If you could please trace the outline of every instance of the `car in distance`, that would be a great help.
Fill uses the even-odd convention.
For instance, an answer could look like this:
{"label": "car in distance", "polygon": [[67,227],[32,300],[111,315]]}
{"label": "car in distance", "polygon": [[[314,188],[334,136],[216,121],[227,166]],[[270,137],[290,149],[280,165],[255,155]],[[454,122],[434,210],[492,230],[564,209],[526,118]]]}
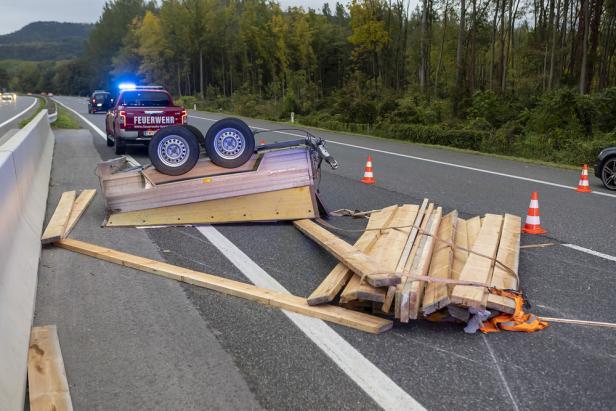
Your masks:
{"label": "car in distance", "polygon": [[610,190],[616,190],[616,147],[610,147],[601,151],[598,156],[595,166],[595,176],[601,179],[602,182],[605,187]]}
{"label": "car in distance", "polygon": [[4,92],[1,97],[2,101],[15,101],[14,94],[6,92]]}
{"label": "car in distance", "polygon": [[187,113],[183,107],[175,105],[171,95],[161,87],[140,86],[121,90],[112,109],[107,112],[106,123],[107,146],[115,146],[115,153],[119,155],[125,154],[126,144],[148,144],[156,132],[162,128],[175,125],[181,125],[186,123]]}
{"label": "car in distance", "polygon": [[113,105],[113,99],[110,93],[106,91],[102,90],[95,90],[92,94],[88,100],[88,112],[91,114],[95,114],[96,112],[109,110]]}

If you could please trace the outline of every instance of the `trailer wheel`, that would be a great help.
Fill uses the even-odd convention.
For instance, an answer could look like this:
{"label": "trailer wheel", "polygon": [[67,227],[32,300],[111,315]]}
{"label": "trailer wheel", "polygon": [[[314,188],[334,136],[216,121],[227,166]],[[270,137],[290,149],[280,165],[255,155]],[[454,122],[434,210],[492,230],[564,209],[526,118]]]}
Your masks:
{"label": "trailer wheel", "polygon": [[205,138],[201,131],[196,127],[190,124],[183,124],[183,128],[184,127],[193,133],[196,137],[199,143],[200,144],[205,147]]}
{"label": "trailer wheel", "polygon": [[252,131],[245,122],[236,118],[225,118],[214,123],[208,130],[205,137],[205,149],[207,154],[215,165],[227,168],[235,168],[240,166],[247,162],[254,153],[255,145],[254,135]]}
{"label": "trailer wheel", "polygon": [[186,128],[182,126],[171,126],[160,129],[153,137],[149,144],[148,151],[149,157],[154,167],[161,173],[175,176],[184,174],[192,169],[198,160],[199,156],[199,145],[196,136]]}

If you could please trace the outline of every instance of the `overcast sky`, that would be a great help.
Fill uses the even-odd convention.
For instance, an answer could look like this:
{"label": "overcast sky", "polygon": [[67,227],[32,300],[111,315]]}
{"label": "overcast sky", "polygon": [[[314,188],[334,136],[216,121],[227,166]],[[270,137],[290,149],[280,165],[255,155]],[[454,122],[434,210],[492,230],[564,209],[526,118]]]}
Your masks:
{"label": "overcast sky", "polygon": [[[10,33],[18,30],[29,23],[36,21],[84,22],[95,22],[100,16],[105,0],[0,0],[0,34]],[[298,6],[311,7],[320,10],[325,0],[283,0],[279,2],[285,8],[291,5]],[[341,0],[345,4],[350,1],[345,0]],[[335,0],[330,2],[331,5],[335,4]]]}

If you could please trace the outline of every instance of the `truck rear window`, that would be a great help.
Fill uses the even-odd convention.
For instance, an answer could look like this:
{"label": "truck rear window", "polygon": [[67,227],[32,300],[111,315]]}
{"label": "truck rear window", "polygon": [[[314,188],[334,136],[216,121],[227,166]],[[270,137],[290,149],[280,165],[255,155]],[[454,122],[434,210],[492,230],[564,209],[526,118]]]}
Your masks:
{"label": "truck rear window", "polygon": [[122,97],[122,105],[130,107],[162,107],[171,106],[171,101],[167,93],[156,91],[130,91],[124,93]]}

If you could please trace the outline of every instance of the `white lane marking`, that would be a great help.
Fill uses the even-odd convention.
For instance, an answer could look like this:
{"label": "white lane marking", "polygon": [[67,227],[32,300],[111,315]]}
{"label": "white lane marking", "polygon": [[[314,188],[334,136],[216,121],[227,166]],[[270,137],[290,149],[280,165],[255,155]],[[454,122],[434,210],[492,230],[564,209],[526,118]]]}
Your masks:
{"label": "white lane marking", "polygon": [[616,262],[616,257],[586,248],[572,244],[562,244],[562,246],[566,247],[582,252],[598,257],[612,261]]}
{"label": "white lane marking", "polygon": [[500,378],[503,384],[510,399],[515,410],[519,411],[519,407],[506,379],[503,371],[498,361],[497,357],[496,357],[488,340],[482,332],[482,337],[486,345],[498,372]]}
{"label": "white lane marking", "polygon": [[[282,310],[285,315],[301,330],[364,391],[381,407],[386,410],[424,410],[423,406],[402,389],[377,367],[373,364],[328,325],[321,320]],[[202,235],[211,243],[251,281],[258,286],[286,293],[290,293],[284,287],[217,230],[211,226],[196,227]]]}
{"label": "white lane marking", "polygon": [[[328,139],[327,143],[335,144],[358,149],[390,155],[400,157],[442,165],[474,171],[508,178],[526,181],[570,190],[576,190],[578,187],[574,187],[542,180],[493,171],[474,167],[466,166],[460,164],[452,163],[426,158],[399,153],[351,144]],[[616,194],[612,194],[594,190],[590,193],[593,194],[616,198]],[[301,135],[283,131],[272,131],[276,133],[289,135],[299,137],[304,137]],[[218,121],[213,119],[190,115],[189,117],[197,118],[209,121]],[[268,130],[264,128],[252,126],[249,127],[259,130]]]}
{"label": "white lane marking", "polygon": [[[99,128],[81,114],[80,113],[64,104],[55,98],[52,99],[65,108],[72,112],[80,118],[92,129],[102,138],[106,141],[107,137],[105,133]],[[126,154],[124,155],[131,166],[136,167],[142,165],[135,160],[132,156]]]}
{"label": "white lane marking", "polygon": [[33,107],[34,107],[35,104],[37,104],[38,100],[37,98],[34,98],[34,100],[32,104],[27,108],[9,119],[1,123],[0,122],[0,127],[2,127],[7,124],[18,118],[23,115]]}

